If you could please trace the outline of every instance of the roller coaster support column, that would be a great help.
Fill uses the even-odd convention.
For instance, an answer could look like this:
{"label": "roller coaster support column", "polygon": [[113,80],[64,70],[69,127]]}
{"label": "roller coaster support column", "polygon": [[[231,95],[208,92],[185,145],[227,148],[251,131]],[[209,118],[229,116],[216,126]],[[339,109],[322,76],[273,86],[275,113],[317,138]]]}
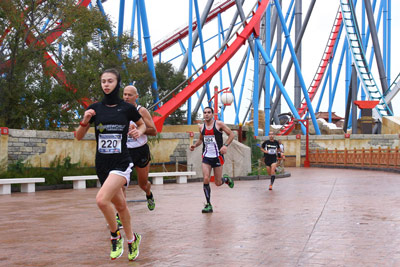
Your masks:
{"label": "roller coaster support column", "polygon": [[153,58],[151,43],[149,30],[147,16],[145,4],[145,0],[139,0],[139,2],[142,26],[143,32],[143,36],[145,44],[148,66],[154,80],[152,84],[152,89],[154,90],[155,98],[154,103],[158,102],[159,100],[156,77]]}
{"label": "roller coaster support column", "polygon": [[[296,41],[299,37],[300,32],[301,30],[302,18],[302,0],[296,0],[295,7],[295,39]],[[295,75],[294,97],[294,105],[298,110],[301,106],[301,87],[298,75]],[[302,52],[301,45],[297,51],[296,50],[296,55],[298,59],[301,68],[302,56]]]}
{"label": "roller coaster support column", "polygon": [[120,38],[122,36],[123,32],[124,16],[125,0],[120,0],[119,14],[118,29],[118,38]]}
{"label": "roller coaster support column", "polygon": [[[192,28],[191,26],[193,22],[192,23],[193,15],[193,0],[189,0],[189,23],[188,29],[189,27],[188,37],[188,77],[192,76]],[[191,117],[192,115],[191,110],[192,112],[191,103],[191,96],[187,101],[187,124],[190,125],[192,124]],[[191,83],[190,77],[188,83]]]}
{"label": "roller coaster support column", "polygon": [[[385,94],[388,89],[387,77],[386,77],[384,64],[383,63],[382,56],[379,43],[378,36],[374,19],[373,14],[372,8],[370,0],[364,0],[369,26],[373,43],[375,56],[379,72],[382,89],[382,94]],[[389,109],[392,110],[392,108],[390,104],[388,104]],[[382,23],[386,23],[385,21]]]}
{"label": "roller coaster support column", "polygon": [[309,166],[310,168],[309,153],[309,124],[308,119],[304,119],[300,120],[295,120],[296,122],[302,124],[300,125],[306,128],[306,157],[304,163],[304,167],[308,168]]}
{"label": "roller coaster support column", "polygon": [[316,135],[321,135],[318,125],[310,99],[308,93],[301,71],[292,43],[290,39],[290,35],[286,26],[285,22],[279,2],[280,1],[275,1],[276,6],[283,30],[285,34],[285,38],[287,39],[289,48],[292,56],[293,62],[294,62],[301,86],[304,96],[305,100],[306,100],[309,112],[310,115],[313,122],[314,127]]}
{"label": "roller coaster support column", "polygon": [[[295,47],[295,51],[297,52],[301,44],[302,39],[310,18],[313,9],[315,5],[316,0],[312,0],[310,4],[305,18],[302,25],[300,35],[299,33],[298,39],[296,39]],[[285,85],[290,73],[291,68],[293,64],[293,59],[290,59],[283,77],[282,80],[283,85]],[[281,97],[281,93],[277,92],[275,100],[271,108],[271,114],[274,114],[278,103]]]}
{"label": "roller coaster support column", "polygon": [[[271,59],[267,54],[262,46],[261,41],[257,38],[256,37],[255,42],[255,43],[265,62],[275,80],[289,107],[295,118],[299,120],[301,119],[289,96],[286,91],[278,75],[271,64],[272,64],[272,60]],[[302,131],[304,135],[306,131],[306,130],[304,126],[302,124]]]}
{"label": "roller coaster support column", "polygon": [[[201,28],[203,27],[206,21],[208,15],[210,11],[214,1],[213,0],[209,0],[206,5],[201,16],[200,27]],[[185,54],[180,66],[178,70],[181,72],[183,71],[188,63],[188,50]],[[191,50],[192,48],[193,50],[197,42],[199,36],[198,33],[199,28],[196,28],[192,38],[193,38]],[[197,22],[197,25],[199,25],[199,22]]]}
{"label": "roller coaster support column", "polygon": [[[270,92],[270,74],[269,70],[266,68],[265,75],[265,81],[264,106],[265,126],[264,124],[265,133],[269,132],[270,126],[270,117],[271,102],[270,97],[271,99]],[[265,33],[266,35],[265,46],[267,55],[270,55],[271,45],[271,27],[270,23],[271,11],[271,6],[270,4],[267,8],[265,15],[265,21],[266,29]]]}

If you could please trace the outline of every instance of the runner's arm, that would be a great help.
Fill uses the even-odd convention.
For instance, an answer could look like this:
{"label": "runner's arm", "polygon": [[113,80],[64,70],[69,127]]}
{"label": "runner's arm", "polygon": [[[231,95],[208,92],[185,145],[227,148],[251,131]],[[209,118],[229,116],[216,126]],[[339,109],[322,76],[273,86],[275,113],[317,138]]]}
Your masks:
{"label": "runner's arm", "polygon": [[89,124],[92,117],[96,115],[96,113],[93,109],[89,109],[85,111],[83,120],[80,122],[80,126],[78,128],[75,133],[75,136],[78,141],[82,139],[86,134],[90,127],[90,124]]}
{"label": "runner's arm", "polygon": [[144,122],[146,126],[146,130],[144,134],[152,136],[156,136],[157,134],[157,130],[151,116],[149,112],[146,108],[142,107],[139,110],[140,115],[141,115]]}
{"label": "runner's arm", "polygon": [[199,138],[196,142],[196,143],[190,146],[189,149],[192,151],[197,147],[201,145],[203,141],[203,136],[201,132],[202,132],[202,129],[200,125],[199,127],[199,131],[200,133]]}
{"label": "runner's arm", "polygon": [[224,146],[229,146],[233,140],[234,138],[234,134],[231,129],[227,126],[226,125],[226,124],[221,121],[217,121],[218,125],[220,130],[224,131],[228,136],[228,138],[224,144]]}

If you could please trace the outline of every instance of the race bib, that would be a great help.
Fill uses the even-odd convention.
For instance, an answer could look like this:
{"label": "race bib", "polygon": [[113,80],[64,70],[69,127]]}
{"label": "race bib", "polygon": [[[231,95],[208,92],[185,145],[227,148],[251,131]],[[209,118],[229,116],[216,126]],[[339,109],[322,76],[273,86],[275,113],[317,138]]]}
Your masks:
{"label": "race bib", "polygon": [[274,148],[269,148],[268,150],[268,154],[272,155],[276,154],[276,149]]}
{"label": "race bib", "polygon": [[127,143],[131,143],[136,141],[138,139],[134,138],[133,138],[128,135],[127,139]]}
{"label": "race bib", "polygon": [[122,134],[99,134],[98,149],[99,153],[107,154],[111,154],[120,153],[122,152],[121,148]]}
{"label": "race bib", "polygon": [[205,145],[213,144],[215,143],[216,145],[216,140],[214,135],[206,135],[208,136],[204,136],[204,141]]}

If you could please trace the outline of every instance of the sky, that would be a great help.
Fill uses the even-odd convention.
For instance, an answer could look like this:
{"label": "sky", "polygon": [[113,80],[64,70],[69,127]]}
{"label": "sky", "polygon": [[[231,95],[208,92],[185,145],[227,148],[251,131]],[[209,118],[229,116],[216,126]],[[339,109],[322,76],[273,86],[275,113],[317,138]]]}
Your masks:
{"label": "sky", "polygon": [[[339,0],[316,1],[316,2],[302,42],[302,73],[307,89],[310,85],[322,56],[339,6]],[[151,42],[153,46],[171,35],[188,24],[189,20],[189,0],[145,0]],[[396,50],[396,44],[400,42],[397,32],[400,28],[400,16],[396,16],[400,10],[400,1],[392,1],[392,25],[391,76],[392,82],[400,72],[400,67],[396,59],[400,57],[400,51]],[[238,98],[240,92],[240,85],[244,83],[244,88],[239,118],[242,121],[250,103],[252,91],[254,63],[250,59],[247,75],[244,79],[242,70],[235,88],[235,94]],[[344,68],[342,68],[334,103],[332,110],[338,115],[344,117],[345,85]],[[106,12],[117,25],[119,6],[117,0],[109,0],[103,4]],[[227,68],[222,70],[222,84],[220,80],[220,74],[215,75],[210,83],[211,89],[216,85],[223,88],[230,86]],[[130,31],[132,7],[132,0],[125,0],[125,14],[124,31]],[[163,52],[160,61],[168,61],[180,54],[180,48],[178,44]],[[204,39],[207,39],[217,33],[218,28],[217,19],[206,25],[203,31]],[[205,50],[206,58],[210,57],[218,50],[218,38],[214,38],[205,44]],[[230,61],[230,67],[233,76],[245,50],[244,45]],[[232,8],[221,15],[221,20],[224,28],[228,28],[236,7]],[[234,124],[235,116],[235,110],[233,104],[225,109],[225,122]],[[285,87],[293,102],[293,90],[294,78],[291,73]],[[193,51],[193,61],[196,68],[201,66],[200,48]],[[320,111],[328,111],[328,87],[322,99]],[[395,115],[400,113],[400,98],[398,94],[392,102]],[[311,0],[302,0],[302,15],[304,19],[310,4]],[[246,15],[256,1],[245,0],[244,11]],[[380,88],[378,71],[375,62],[372,71],[373,75]],[[182,57],[178,57],[171,62],[177,70],[180,65]],[[283,65],[282,72],[284,74],[290,53],[287,50]],[[198,0],[200,13],[201,14],[207,0]],[[290,1],[283,0],[282,7],[285,15]],[[289,107],[283,99],[282,104],[282,112],[289,112]],[[315,108],[319,99],[321,88],[312,103]],[[358,0],[357,9],[359,14],[361,7],[361,0]],[[192,98],[192,108],[197,101],[195,94]],[[289,35],[294,45],[294,30]],[[338,67],[333,64],[333,72],[335,76]],[[344,31],[341,36],[340,47],[345,37]],[[189,46],[186,38],[182,40],[184,45]],[[214,7],[222,2],[215,0]],[[160,60],[158,56],[154,58],[155,63]],[[263,109],[263,100],[258,108]],[[369,59],[370,47],[366,52]],[[359,26],[361,22],[361,15],[358,19]],[[208,105],[204,99],[203,106]],[[338,61],[340,49],[336,61]],[[371,46],[372,40],[368,45]]]}

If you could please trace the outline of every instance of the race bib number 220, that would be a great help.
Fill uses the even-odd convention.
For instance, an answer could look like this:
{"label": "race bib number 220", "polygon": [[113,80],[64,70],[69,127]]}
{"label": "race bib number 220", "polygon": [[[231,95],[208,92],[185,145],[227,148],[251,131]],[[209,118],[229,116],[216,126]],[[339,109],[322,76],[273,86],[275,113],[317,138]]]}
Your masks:
{"label": "race bib number 220", "polygon": [[121,148],[122,134],[99,134],[98,149],[99,153],[108,154],[122,153],[121,152]]}

